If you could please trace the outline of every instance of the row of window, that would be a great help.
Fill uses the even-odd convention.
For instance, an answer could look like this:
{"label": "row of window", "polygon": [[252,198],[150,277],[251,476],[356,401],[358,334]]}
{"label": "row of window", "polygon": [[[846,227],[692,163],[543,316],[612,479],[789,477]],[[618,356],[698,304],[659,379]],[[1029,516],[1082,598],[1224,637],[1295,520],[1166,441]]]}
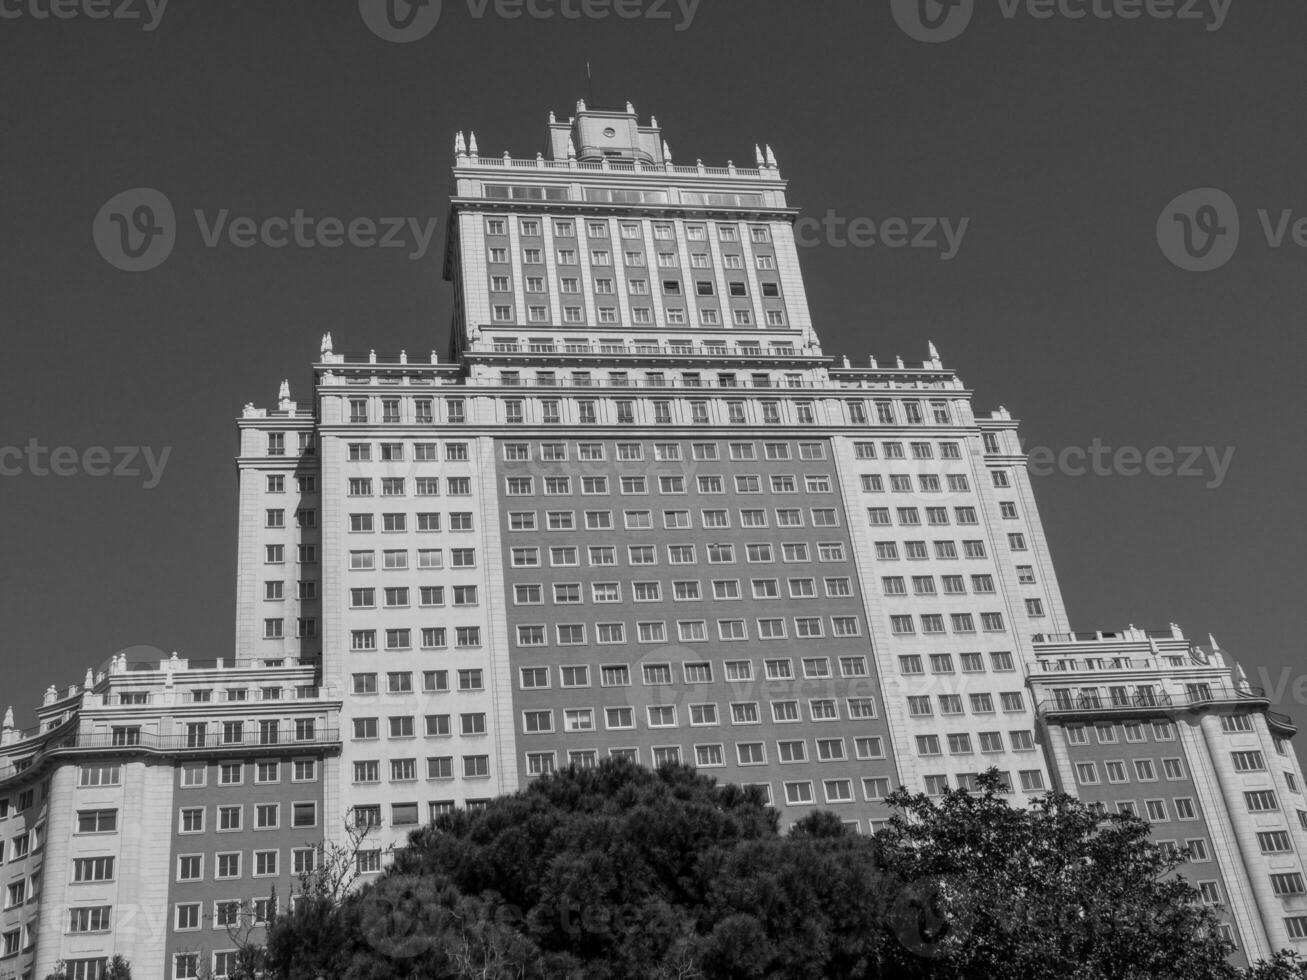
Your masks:
{"label": "row of window", "polygon": [[[426,780],[451,780],[455,778],[455,757],[451,756],[426,757],[422,771]],[[393,783],[414,782],[419,779],[419,760],[415,758],[394,758],[389,760],[389,781]],[[463,755],[458,771],[463,779],[477,779],[489,777],[489,755]],[[353,763],[353,783],[358,784],[372,784],[381,782],[381,760],[358,760]]]}
{"label": "row of window", "polygon": [[[600,622],[593,625],[592,640],[587,638],[587,623],[559,624],[554,627],[554,642],[561,646],[581,646],[591,642],[600,645],[624,644],[628,642],[627,624],[623,622]],[[755,638],[761,640],[788,639],[792,621],[794,637],[808,639],[827,637],[825,621],[822,617],[796,617],[791,620],[779,617],[755,619]],[[711,638],[706,620],[682,620],[675,623],[676,641],[683,643],[707,642]],[[746,641],[750,639],[748,628],[744,619],[718,619],[716,623],[716,637],[723,641]],[[669,635],[664,621],[636,622],[634,641],[641,643],[665,643]],[[545,624],[516,626],[516,642],[519,647],[541,647],[549,643]],[[857,616],[831,616],[830,621],[830,637],[852,637],[862,635]]]}
{"label": "row of window", "polygon": [[[925,540],[910,540],[903,542],[902,556],[910,561],[927,560],[932,556]],[[899,542],[890,541],[875,541],[874,546],[875,558],[880,561],[900,561]],[[934,558],[938,560],[955,560],[960,557],[956,542],[951,540],[934,540],[933,545]],[[984,540],[964,540],[962,554],[967,559],[985,559],[987,555]]]}
{"label": "row of window", "polygon": [[[7,796],[0,798],[0,819],[5,819],[12,813],[16,815],[25,811],[36,804],[36,787],[20,791],[12,800],[14,804],[11,812],[11,798]],[[42,801],[48,798],[50,784],[48,779],[42,783],[40,788]],[[20,762],[16,764],[16,768],[25,768],[25,763]]]}
{"label": "row of window", "polygon": [[[677,442],[654,442],[649,458],[655,461],[681,461],[684,457],[684,444]],[[751,461],[759,459],[757,443],[750,441],[733,441],[726,444],[729,459],[736,461]],[[645,445],[638,442],[616,442],[614,458],[620,461],[643,461],[647,458]],[[568,461],[569,444],[564,442],[541,442],[539,446],[539,459],[543,462]],[[695,442],[690,444],[689,458],[695,461],[716,461],[721,459],[719,442]],[[603,461],[608,458],[606,443],[576,442],[576,458],[581,461]],[[793,458],[793,444],[786,442],[764,442],[762,458],[772,461],[786,461]],[[513,462],[529,461],[533,458],[529,443],[504,442],[503,460]],[[826,445],[822,442],[798,442],[798,458],[804,460],[823,460],[827,458]],[[949,443],[953,447],[956,451],[957,443]]]}
{"label": "row of window", "polygon": [[[415,718],[406,714],[387,717],[388,739],[412,739],[416,737]],[[466,737],[481,736],[487,734],[486,714],[481,711],[459,714],[459,735]],[[424,735],[428,738],[449,738],[452,734],[452,716],[448,714],[432,714],[424,716]],[[360,717],[352,720],[353,740],[358,741],[370,741],[379,739],[379,717]]]}
{"label": "row of window", "polygon": [[[415,630],[407,627],[381,630],[371,629],[350,630],[350,649],[354,652],[370,652],[378,650],[379,632],[383,635],[385,651],[413,650],[413,634],[417,633],[422,650],[446,649],[448,645],[448,627],[426,627]],[[462,649],[480,647],[482,642],[481,628],[477,626],[460,626],[453,629],[456,647]]]}
{"label": "row of window", "polygon": [[[12,862],[22,860],[41,851],[44,843],[44,824],[40,824],[35,827],[11,838],[9,842],[8,853],[8,860]],[[0,840],[0,860],[4,860],[5,856],[4,842]]]}
{"label": "row of window", "polygon": [[[246,816],[247,806],[243,804],[221,804],[216,807],[216,818],[211,829],[221,832],[238,832],[245,829],[262,830],[276,830],[282,827],[282,804],[278,802],[248,804],[251,817],[247,824]],[[178,810],[178,832],[184,834],[204,833],[209,827],[208,816],[209,808],[202,806],[185,806]],[[288,805],[290,827],[297,828],[314,827],[317,821],[317,803],[310,801],[292,803]]]}
{"label": "row of window", "polygon": [[[524,237],[542,237],[544,224],[540,219],[529,217],[518,218],[518,233]],[[713,222],[719,242],[733,244],[741,241],[739,225]],[[567,217],[552,220],[552,230],[555,237],[571,238],[576,236],[577,227],[575,222]],[[641,240],[644,234],[642,222],[618,221],[620,237],[625,240]],[[609,238],[611,234],[609,220],[603,219],[585,221],[586,231],[590,238]],[[485,231],[489,237],[508,235],[508,217],[486,217]],[[692,223],[682,226],[688,241],[708,241],[710,224]],[[652,222],[653,236],[657,241],[675,241],[675,225],[670,222]],[[767,244],[772,242],[770,228],[765,225],[749,225],[749,241],[755,244]]]}
{"label": "row of window", "polygon": [[[596,709],[589,707],[560,709],[562,731],[571,733],[596,731]],[[677,728],[681,722],[677,704],[649,705],[644,710],[644,723],[648,729]],[[637,709],[631,706],[615,706],[602,708],[607,731],[636,729]],[[546,734],[555,732],[554,710],[550,709],[524,711],[523,716],[523,731],[527,734]],[[730,721],[731,725],[758,725],[763,721],[757,701],[729,702]],[[801,702],[795,699],[770,701],[771,720],[777,723],[796,723],[804,721]],[[814,722],[838,721],[840,717],[837,698],[813,698],[808,700],[808,720]],[[688,721],[691,726],[716,726],[721,724],[717,703],[688,704]],[[847,715],[850,720],[867,720],[877,718],[875,700],[869,697],[845,698]],[[831,743],[843,743],[843,739],[829,739]]]}
{"label": "row of window", "polygon": [[[184,902],[175,904],[173,927],[177,932],[198,931],[203,927],[204,920],[208,919],[211,928],[226,930],[247,924],[251,926],[265,925],[277,913],[277,899],[269,897],[249,900],[218,899],[213,901],[211,915],[205,916],[203,909],[205,904],[198,902]],[[316,861],[316,852],[312,847],[293,851],[293,872],[297,874],[312,871]],[[234,953],[230,962],[218,962],[223,953],[215,953],[214,976],[219,977],[235,967]]]}
{"label": "row of window", "polygon": [[[429,670],[422,672],[422,693],[450,693],[449,670]],[[461,692],[476,692],[484,690],[484,672],[478,668],[456,670],[457,690]],[[414,693],[413,673],[406,671],[393,671],[386,674],[387,694],[407,694]],[[373,695],[378,693],[378,675],[374,673],[353,673],[351,690],[354,695]]]}
{"label": "row of window", "polygon": [[[558,511],[546,511],[543,529],[552,532],[578,530],[575,511],[562,510]],[[650,530],[654,528],[654,513],[649,510],[626,510],[622,512],[624,529],[629,530]],[[739,508],[737,519],[741,528],[766,528],[770,526],[768,512],[763,508]],[[704,529],[720,529],[732,527],[729,509],[702,509],[700,513],[700,526]],[[794,528],[806,526],[802,508],[774,508],[773,518],[777,527]],[[694,526],[690,510],[664,510],[660,516],[663,529],[688,529]],[[540,530],[536,511],[512,511],[509,515],[509,529],[516,532]],[[585,530],[612,530],[614,526],[612,510],[583,511]]]}
{"label": "row of window", "polygon": [[[381,588],[384,608],[408,608],[411,604],[411,594],[416,590],[422,607],[439,607],[445,605],[445,586],[420,587],[414,591],[405,585]],[[373,587],[350,588],[350,609],[377,608],[377,589]],[[478,606],[478,585],[457,585],[452,587],[452,605],[460,607]]]}
{"label": "row of window", "polygon": [[[279,783],[282,778],[282,767],[286,764],[279,760],[257,760],[248,764],[242,761],[222,762],[212,766],[204,762],[184,762],[179,765],[179,783],[182,788],[196,788],[208,785],[210,767],[216,771],[218,785],[229,786],[244,785],[247,766],[253,770],[253,785],[266,785]],[[297,783],[314,782],[317,778],[317,761],[313,759],[297,759],[290,762],[291,781]],[[88,784],[90,785],[116,785],[116,783]]]}
{"label": "row of window", "polygon": [[[177,855],[176,880],[180,882],[195,882],[205,880],[206,857],[212,858],[212,880],[236,880],[248,875],[254,877],[273,877],[286,873],[287,869],[281,860],[281,851],[276,849],[255,849],[250,852],[248,862],[244,851],[224,851],[208,855],[200,853]],[[292,851],[292,862],[298,861],[300,869],[311,870],[313,848],[300,848]]]}
{"label": "row of window", "polygon": [[[1102,763],[1104,773],[1109,783],[1123,783],[1129,781],[1131,765],[1136,780],[1146,782],[1157,781],[1158,777],[1154,761],[1150,759],[1135,759],[1128,765],[1126,760],[1109,760]],[[1168,780],[1182,780],[1187,778],[1182,760],[1178,758],[1166,758],[1162,760],[1164,777]],[[1099,780],[1096,763],[1088,762],[1076,764],[1077,778],[1082,785],[1096,784]]]}
{"label": "row of window", "polygon": [[[942,694],[937,696],[941,716],[959,716],[965,714],[964,705],[964,698],[962,694]],[[914,718],[932,717],[935,713],[931,697],[926,695],[907,696],[909,715]],[[974,693],[966,696],[972,714],[989,714],[994,713],[993,695],[988,693]],[[1024,712],[1025,708],[1023,692],[1000,692],[999,703],[1002,711],[1006,713]]]}
{"label": "row of window", "polygon": [[[946,744],[949,755],[970,755],[975,753],[978,744],[980,753],[995,753],[1005,751],[1001,732],[978,732],[974,744],[970,733],[955,733],[944,735],[917,735],[915,739],[917,754],[921,756],[938,756],[943,754],[943,748]],[[1013,752],[1034,751],[1035,747],[1033,733],[1028,730],[1013,730],[1008,733]],[[993,710],[991,701],[989,711]],[[990,697],[985,695],[972,697]]]}
{"label": "row of window", "polygon": [[[499,324],[515,324],[519,322],[513,303],[492,303],[492,321]],[[715,306],[700,306],[697,311],[699,324],[708,327],[720,326],[723,322],[721,311]],[[552,322],[549,305],[528,304],[526,322],[546,324]],[[562,322],[570,324],[582,324],[587,322],[584,307],[565,304],[562,308]],[[655,319],[653,307],[636,306],[631,309],[631,324],[636,325],[654,325]],[[736,308],[731,310],[731,324],[740,327],[754,327],[757,321],[753,310]],[[622,323],[616,306],[599,306],[595,323],[603,325],[618,325]],[[688,325],[687,312],[684,307],[669,306],[664,309],[667,323],[674,326]],[[764,324],[769,327],[784,327],[787,322],[784,310],[770,309],[765,311]],[[679,282],[668,280],[663,283],[664,295],[680,297]],[[712,296],[697,290],[705,286],[712,287],[712,282],[699,281],[696,285],[696,296]],[[774,293],[768,292],[768,284],[764,284],[763,296],[779,296],[779,289]],[[646,280],[630,280],[633,290],[639,284],[647,286]],[[676,292],[668,291],[674,285]]]}
{"label": "row of window", "polygon": [[[266,474],[265,479],[266,492],[272,494],[286,493],[286,476],[282,474]],[[299,476],[295,477],[297,492],[301,494],[313,494],[318,492],[317,476]]]}
{"label": "row of window", "polygon": [[[640,675],[643,686],[668,686],[674,683],[674,677],[687,684],[713,683],[717,679],[713,664],[708,661],[681,662],[679,673],[670,662],[640,664]],[[588,664],[558,666],[559,686],[566,689],[588,688],[592,683],[592,672]],[[601,687],[627,687],[632,685],[632,673],[629,664],[603,664],[599,670],[599,682]],[[524,690],[542,690],[551,688],[551,668],[543,666],[519,667],[520,688]],[[754,664],[749,660],[724,660],[721,679],[729,683],[748,682],[755,679]],[[788,657],[763,660],[765,676],[768,681],[790,681],[796,678],[793,660]],[[837,665],[840,677],[861,678],[870,676],[866,657],[859,655],[839,656]],[[807,679],[833,677],[830,657],[806,657],[801,659],[802,676]]]}
{"label": "row of window", "polygon": [[[409,515],[402,512],[381,514],[380,531],[388,533],[405,532],[409,530]],[[348,530],[352,533],[373,533],[378,529],[374,513],[350,513]],[[440,530],[440,515],[436,513],[419,513],[414,516],[414,529],[420,532],[436,532]],[[471,515],[451,514],[450,531],[472,530]],[[429,554],[431,564],[423,567],[443,567],[441,553],[427,549],[418,554]]]}
{"label": "row of window", "polygon": [[[926,424],[927,418],[921,402],[914,400],[874,401],[878,424]],[[447,396],[445,402],[445,421],[450,424],[464,424],[467,420],[465,396]],[[435,423],[435,398],[413,398],[413,421],[422,424]],[[356,424],[370,424],[372,415],[368,398],[351,398],[349,421]],[[397,424],[404,420],[401,411],[401,398],[382,399],[382,423]],[[866,404],[863,400],[845,401],[848,420],[855,424],[868,424]],[[577,402],[577,422],[597,423],[597,403],[591,399]],[[938,424],[952,424],[947,400],[930,401],[931,420]],[[733,424],[746,422],[745,402],[730,400],[726,402],[728,418]],[[268,453],[275,456],[285,455],[284,433],[268,433]],[[634,422],[634,402],[625,400],[617,402],[618,421]],[[780,422],[778,402],[765,402],[762,409],[764,422]],[[859,443],[855,445],[856,457],[863,459],[877,458],[874,443]],[[736,373],[717,374],[717,386],[725,388],[741,387]],[[707,422],[707,401],[691,402],[691,418]],[[762,354],[761,344],[741,340],[735,345],[741,354]],[[804,402],[805,409],[795,411],[798,422],[816,422],[811,402]],[[629,347],[619,341],[602,341],[598,346],[599,351],[625,352]],[[610,385],[624,386],[630,383],[629,372],[612,371],[608,380]],[[1000,447],[995,433],[984,433],[985,451],[998,454]],[[726,355],[726,342],[703,344],[703,353]],[[690,372],[681,378],[685,387],[702,387],[702,375]],[[589,372],[573,372],[573,385],[587,386],[593,379]],[[802,375],[791,372],[784,378],[786,387],[803,387]],[[1009,487],[1007,473],[995,471],[994,482],[995,487]],[[311,452],[311,433],[301,433],[301,451]],[[529,347],[553,352],[556,344],[549,340]],[[671,421],[669,406],[666,411],[655,409],[655,420]],[[765,384],[758,384],[759,374],[750,378],[752,387],[774,387],[769,375]],[[562,420],[557,411],[542,409],[543,418]],[[582,343],[575,345],[590,353],[593,345]],[[648,345],[655,354],[659,351],[657,345]],[[645,379],[651,386],[662,386]],[[577,310],[570,315],[581,317]]]}
{"label": "row of window", "polygon": [[[1126,742],[1139,743],[1147,741],[1149,729],[1155,740],[1161,742],[1175,741],[1176,735],[1174,725],[1168,721],[1157,721],[1150,723],[1134,721],[1124,721],[1119,726]],[[1077,745],[1089,744],[1089,727],[1082,725],[1067,725],[1065,729],[1067,740],[1070,744]],[[1117,742],[1117,725],[1113,723],[1101,723],[1093,727],[1101,744],[1113,744]]]}
{"label": "row of window", "polygon": [[[551,583],[552,600],[555,605],[581,604],[584,600],[584,583]],[[591,601],[600,604],[622,602],[622,582],[597,582],[589,584]],[[515,605],[543,605],[544,585],[537,583],[518,583],[513,586]],[[712,580],[712,594],[715,599],[725,601],[741,600],[743,594],[739,579]],[[823,578],[824,595],[829,598],[852,597],[851,580],[846,576]],[[772,599],[781,597],[778,579],[753,579],[749,585],[754,599]],[[653,602],[662,600],[661,582],[632,582],[636,602]],[[698,581],[684,582],[674,582],[673,596],[679,601],[701,601],[702,595]],[[816,579],[789,579],[791,598],[816,598]]]}
{"label": "row of window", "polygon": [[[944,614],[920,614],[921,634],[936,635],[946,633]],[[914,617],[910,615],[890,615],[891,632],[897,636],[915,635],[917,631]],[[976,632],[973,614],[967,613],[950,614],[949,620],[953,632],[959,634],[967,634]],[[981,629],[985,632],[1004,632],[1005,628],[1002,614],[998,612],[985,612],[980,614]],[[1042,615],[1042,602],[1033,599],[1027,600],[1029,615]]]}
{"label": "row of window", "polygon": [[[938,653],[927,655],[931,673],[940,675],[951,674],[955,672],[954,656],[950,653]],[[966,652],[958,655],[958,662],[963,673],[979,673],[985,670],[984,655],[978,652]],[[900,672],[905,675],[920,675],[924,673],[922,655],[901,655],[898,659]],[[997,672],[1005,672],[1015,670],[1013,655],[1008,651],[989,652],[991,669]]]}

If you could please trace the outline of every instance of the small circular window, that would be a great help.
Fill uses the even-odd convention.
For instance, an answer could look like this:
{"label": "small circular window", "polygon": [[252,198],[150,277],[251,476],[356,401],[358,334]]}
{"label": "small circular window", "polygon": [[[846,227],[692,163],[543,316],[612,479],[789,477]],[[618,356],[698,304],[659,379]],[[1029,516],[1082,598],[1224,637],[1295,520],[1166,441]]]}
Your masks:
{"label": "small circular window", "polygon": [[603,135],[608,138],[612,138],[616,136],[616,129],[610,127],[603,130]]}

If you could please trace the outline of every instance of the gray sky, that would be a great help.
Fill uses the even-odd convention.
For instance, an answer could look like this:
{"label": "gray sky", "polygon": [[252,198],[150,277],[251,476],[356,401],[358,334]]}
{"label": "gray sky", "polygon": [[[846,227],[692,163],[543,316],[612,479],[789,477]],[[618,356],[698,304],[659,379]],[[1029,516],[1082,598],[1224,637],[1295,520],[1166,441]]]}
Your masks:
{"label": "gray sky", "polygon": [[[802,256],[812,309],[827,352],[923,359],[930,339],[989,409],[1003,403],[1023,422],[1028,446],[1090,449],[1211,447],[1190,476],[1053,474],[1035,484],[1073,624],[1082,629],[1181,624],[1194,636],[1209,632],[1283,691],[1279,706],[1300,718],[1301,644],[1289,614],[1299,600],[1304,531],[1290,504],[1306,468],[1288,403],[1299,386],[1307,252],[1288,235],[1273,248],[1257,210],[1275,232],[1286,209],[1307,215],[1301,110],[1307,5],[1220,0],[1221,27],[1201,0],[1205,20],[1032,17],[1014,0],[978,0],[966,31],[943,43],[921,43],[897,26],[889,3],[706,0],[696,8],[630,0],[639,18],[508,18],[480,0],[446,0],[434,31],[409,43],[388,43],[369,30],[357,2],[241,0],[131,3],[140,20],[88,18],[96,0],[71,0],[74,18],[42,18],[50,0],[0,0],[0,236],[6,264],[0,283],[0,446],[73,447],[77,476],[37,476],[25,459],[0,480],[4,647],[0,703],[15,703],[23,725],[47,683],[67,684],[123,646],[142,642],[206,659],[232,650],[236,516],[233,419],[247,400],[269,406],[284,375],[307,402],[310,364],[328,328],[339,350],[446,350],[452,295],[439,275],[454,131],[475,129],[484,155],[542,151],[548,110],[566,115],[586,92],[585,60],[594,62],[596,98],[657,115],[678,162],[751,165],[754,143],[772,144],[797,204],[813,217],[970,219],[957,253],[945,262],[938,249],[812,246]],[[193,211],[215,216],[439,219],[436,246],[416,260],[407,249],[207,246]],[[177,246],[157,269],[131,275],[108,264],[92,243],[92,219],[113,196],[137,186],[161,190],[177,209]],[[1181,272],[1160,249],[1154,230],[1168,201],[1203,186],[1224,189],[1240,209],[1240,247],[1226,266],[1208,273]],[[82,453],[98,445],[137,476],[90,476]],[[172,450],[154,487],[148,460],[111,452],[118,445]],[[536,0],[540,10],[583,9],[579,0]]]}

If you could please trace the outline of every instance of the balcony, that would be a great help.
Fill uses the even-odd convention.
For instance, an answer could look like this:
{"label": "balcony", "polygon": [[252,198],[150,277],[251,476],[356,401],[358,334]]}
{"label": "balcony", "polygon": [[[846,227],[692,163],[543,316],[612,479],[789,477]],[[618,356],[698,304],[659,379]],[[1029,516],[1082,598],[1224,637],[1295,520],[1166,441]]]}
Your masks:
{"label": "balcony", "polygon": [[211,733],[201,740],[190,734],[165,735],[133,731],[128,735],[112,732],[89,734],[71,732],[53,737],[22,765],[0,766],[0,785],[17,776],[32,778],[45,763],[54,757],[103,754],[111,757],[172,755],[179,756],[241,754],[291,754],[308,751],[320,752],[337,748],[341,745],[338,729],[317,729],[311,739],[296,740],[293,732],[280,733],[289,736],[268,742],[257,729],[237,739],[229,741],[222,739],[220,732]]}
{"label": "balcony", "polygon": [[1082,695],[1071,697],[1059,697],[1042,701],[1037,706],[1038,713],[1045,718],[1102,717],[1129,715],[1165,715],[1174,712],[1173,701],[1169,694],[1150,691],[1141,691],[1125,695],[1115,695],[1105,698],[1100,696]]}

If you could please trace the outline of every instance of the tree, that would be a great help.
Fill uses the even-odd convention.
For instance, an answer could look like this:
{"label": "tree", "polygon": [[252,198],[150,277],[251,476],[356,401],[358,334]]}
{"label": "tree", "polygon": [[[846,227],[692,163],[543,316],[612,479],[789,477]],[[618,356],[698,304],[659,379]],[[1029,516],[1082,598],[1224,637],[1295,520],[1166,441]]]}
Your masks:
{"label": "tree", "polygon": [[1147,824],[1053,793],[1024,810],[1010,807],[994,771],[980,778],[980,793],[948,792],[939,800],[900,791],[889,799],[896,816],[872,839],[851,833],[834,813],[812,812],[782,837],[776,812],[756,792],[719,784],[683,765],[650,770],[615,760],[541,777],[523,791],[473,811],[458,810],[413,833],[386,873],[343,896],[328,886],[310,889],[268,929],[267,967],[276,980],[410,980],[527,980],[581,977],[592,980],[1307,980],[1301,961],[1287,954],[1242,973],[1227,965],[1229,944],[1219,938],[1214,914],[1183,877],[1183,856],[1172,856],[1152,842]]}
{"label": "tree", "polygon": [[939,801],[900,790],[887,800],[898,812],[877,838],[882,866],[900,882],[903,898],[888,921],[902,942],[885,947],[904,977],[1111,980],[1215,980],[1232,975],[1227,963],[1231,945],[1218,937],[1215,914],[1198,901],[1198,892],[1178,873],[1185,855],[1168,855],[1150,837],[1149,824],[1132,816],[1111,814],[1064,794],[1049,794],[1026,810],[1009,806],[998,774],[993,770],[980,777],[981,793],[948,790]]}

